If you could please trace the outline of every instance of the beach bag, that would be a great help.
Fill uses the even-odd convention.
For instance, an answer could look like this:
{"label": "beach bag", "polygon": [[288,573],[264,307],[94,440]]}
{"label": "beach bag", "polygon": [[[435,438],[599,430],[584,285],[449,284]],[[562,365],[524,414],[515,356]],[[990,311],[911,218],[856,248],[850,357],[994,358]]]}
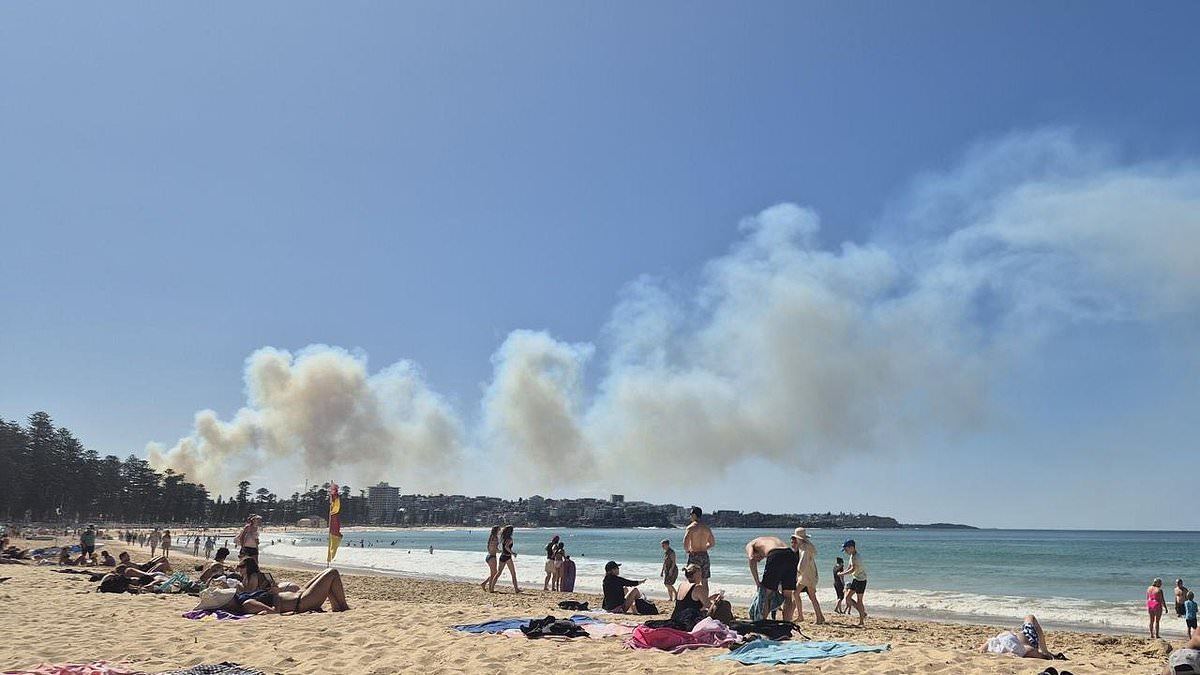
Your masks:
{"label": "beach bag", "polygon": [[638,614],[647,615],[656,615],[660,612],[654,604],[643,598],[637,598],[635,601],[635,606]]}
{"label": "beach bag", "polygon": [[727,625],[735,620],[735,617],[732,610],[732,606],[730,602],[726,600],[720,600],[714,604],[709,616]]}
{"label": "beach bag", "polygon": [[235,595],[237,590],[217,587],[210,587],[201,591],[199,595],[199,604],[192,610],[208,610],[221,608],[229,605]]}

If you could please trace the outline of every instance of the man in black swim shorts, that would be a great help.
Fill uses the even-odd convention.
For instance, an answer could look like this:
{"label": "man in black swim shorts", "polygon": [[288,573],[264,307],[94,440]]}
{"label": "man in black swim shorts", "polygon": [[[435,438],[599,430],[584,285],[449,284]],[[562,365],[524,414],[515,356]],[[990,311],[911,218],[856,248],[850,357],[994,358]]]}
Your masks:
{"label": "man in black swim shorts", "polygon": [[[795,607],[795,592],[797,584],[797,567],[799,560],[798,553],[778,537],[764,536],[751,540],[746,546],[746,552],[752,577],[761,594],[765,591],[780,592],[783,596],[783,620],[789,622],[793,620]],[[760,582],[758,570],[758,562],[766,560],[762,577]],[[763,615],[770,613],[764,610]],[[768,604],[770,600],[764,598]]]}

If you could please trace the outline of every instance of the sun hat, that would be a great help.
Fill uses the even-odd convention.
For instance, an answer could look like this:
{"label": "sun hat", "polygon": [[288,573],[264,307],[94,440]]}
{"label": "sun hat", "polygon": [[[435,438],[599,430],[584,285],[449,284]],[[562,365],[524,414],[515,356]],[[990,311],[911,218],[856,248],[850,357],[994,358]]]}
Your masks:
{"label": "sun hat", "polygon": [[792,537],[793,538],[804,540],[808,540],[809,538],[805,527],[797,527],[794,531]]}
{"label": "sun hat", "polygon": [[843,544],[841,548],[844,550],[849,547],[856,547],[856,542],[852,539],[847,539]]}
{"label": "sun hat", "polygon": [[605,567],[605,571],[608,572],[612,570],[620,567],[619,563],[610,560],[606,563]]}

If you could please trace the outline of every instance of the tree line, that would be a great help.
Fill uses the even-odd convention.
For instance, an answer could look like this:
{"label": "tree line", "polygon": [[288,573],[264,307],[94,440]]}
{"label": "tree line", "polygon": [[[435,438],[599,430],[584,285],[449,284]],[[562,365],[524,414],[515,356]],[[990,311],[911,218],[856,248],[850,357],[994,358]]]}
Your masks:
{"label": "tree line", "polygon": [[[186,476],[168,469],[160,473],[134,454],[122,459],[115,455],[102,456],[87,447],[65,427],[56,427],[49,414],[39,411],[28,416],[25,425],[0,418],[0,477],[4,478],[0,494],[0,517],[7,521],[52,522],[100,521],[105,522],[213,525],[241,523],[249,513],[260,513],[268,523],[292,524],[304,515],[328,515],[328,484],[311,486],[304,494],[297,492],[283,500],[263,486],[251,493],[251,482],[241,481],[235,494],[227,498],[219,494],[214,500],[205,485],[188,481]],[[353,496],[349,486],[341,487],[343,524],[366,520],[366,498]]]}

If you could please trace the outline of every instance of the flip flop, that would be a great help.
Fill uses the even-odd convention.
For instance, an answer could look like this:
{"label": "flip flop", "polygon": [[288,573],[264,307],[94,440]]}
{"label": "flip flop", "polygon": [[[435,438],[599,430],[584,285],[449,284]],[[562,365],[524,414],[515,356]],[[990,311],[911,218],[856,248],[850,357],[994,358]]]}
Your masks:
{"label": "flip flop", "polygon": [[1037,675],[1060,675],[1059,671],[1052,667],[1048,667]]}

